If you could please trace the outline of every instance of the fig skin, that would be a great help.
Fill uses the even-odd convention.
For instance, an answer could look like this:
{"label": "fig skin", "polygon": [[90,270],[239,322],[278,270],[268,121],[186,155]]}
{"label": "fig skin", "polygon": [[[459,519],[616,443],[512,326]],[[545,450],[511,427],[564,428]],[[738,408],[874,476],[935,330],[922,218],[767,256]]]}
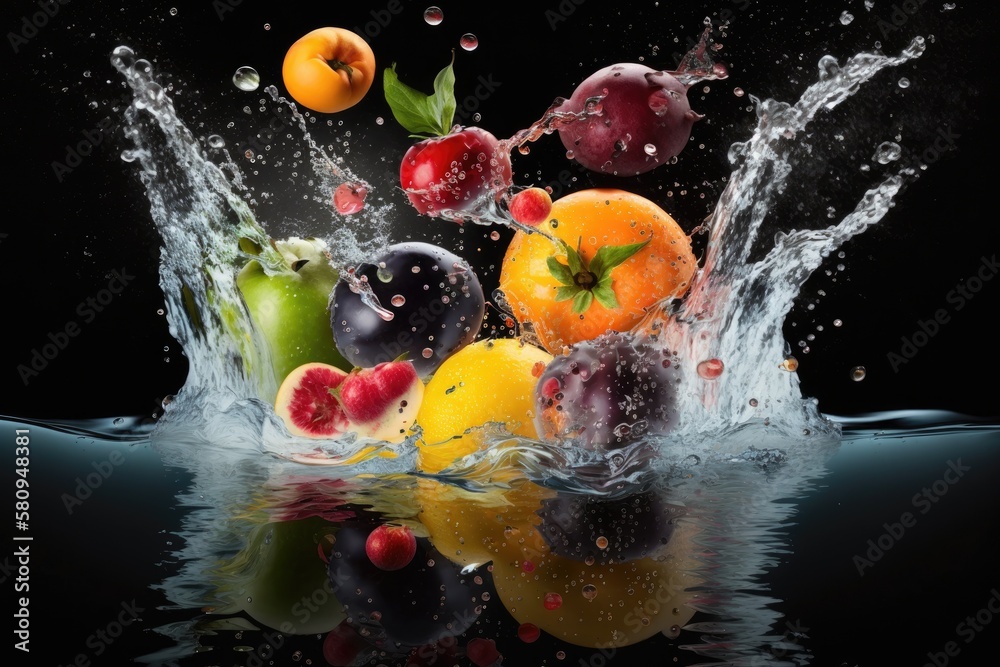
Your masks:
{"label": "fig skin", "polygon": [[[586,110],[588,98],[600,97],[601,112],[559,127],[559,135],[565,147],[581,165],[593,171],[621,176],[632,176],[648,172],[679,154],[689,139],[692,126],[701,116],[691,110],[686,94],[688,88],[671,74],[636,63],[618,63],[597,71],[580,83],[570,98],[555,109],[560,112],[580,113]],[[652,155],[647,152],[646,145],[656,147]]]}

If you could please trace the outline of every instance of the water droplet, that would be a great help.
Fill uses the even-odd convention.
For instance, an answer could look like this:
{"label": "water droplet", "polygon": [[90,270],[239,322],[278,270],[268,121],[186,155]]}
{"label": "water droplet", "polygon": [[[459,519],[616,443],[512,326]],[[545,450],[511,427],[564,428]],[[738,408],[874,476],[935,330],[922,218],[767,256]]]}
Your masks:
{"label": "water droplet", "polygon": [[432,25],[439,25],[443,20],[443,12],[438,6],[431,6],[424,10],[424,19],[427,24]]}
{"label": "water droplet", "polygon": [[481,121],[482,117],[480,113],[477,112],[473,114],[473,121],[477,123]]}
{"label": "water droplet", "polygon": [[838,327],[842,326],[843,323],[841,319],[836,319],[832,322],[834,327]]}
{"label": "water droplet", "polygon": [[586,584],[581,588],[581,593],[585,599],[590,600],[595,599],[598,593],[598,590],[596,586],[592,584]]}
{"label": "water droplet", "polygon": [[209,147],[218,149],[225,147],[225,141],[220,135],[214,134],[207,137],[207,143]]}
{"label": "water droplet", "polygon": [[557,593],[551,592],[544,595],[543,604],[546,609],[551,611],[557,609],[562,606],[563,601],[561,595]]}
{"label": "water droplet", "polygon": [[856,366],[851,369],[851,379],[855,381],[855,382],[859,382],[865,379],[867,372],[865,366]]}
{"label": "water droplet", "polygon": [[909,87],[910,83],[909,79],[905,77],[901,77],[898,81],[898,85],[900,88],[904,88],[904,89]]}
{"label": "water droplet", "polygon": [[473,33],[467,33],[462,35],[460,39],[460,44],[463,49],[467,51],[471,51],[475,50],[478,46],[478,39]]}
{"label": "water droplet", "polygon": [[423,357],[428,359],[432,357],[433,355],[433,350],[430,348],[424,348],[421,353]]}
{"label": "water droplet", "polygon": [[263,26],[263,28],[265,31],[269,31],[271,29],[271,25],[269,23],[265,23]]}
{"label": "water droplet", "polygon": [[820,60],[818,64],[820,80],[827,80],[837,75],[840,70],[839,64],[836,58],[830,55],[825,55]]}
{"label": "water droplet", "polygon": [[386,267],[382,266],[377,269],[376,275],[379,280],[384,283],[390,282],[393,278],[393,274]]}
{"label": "water droplet", "polygon": [[116,426],[121,426],[125,423],[125,419],[121,417],[118,417],[113,420],[113,424]]}
{"label": "water droplet", "polygon": [[789,356],[781,362],[782,363],[778,366],[782,369],[791,372],[795,372],[800,364],[794,356]]}
{"label": "water droplet", "polygon": [[495,241],[499,240],[500,236],[499,232],[495,230],[491,232],[490,236],[491,240]]}
{"label": "water droplet", "polygon": [[169,9],[169,12],[171,16],[176,16],[178,13],[178,11],[176,7],[173,7]]}
{"label": "water droplet", "polygon": [[700,362],[697,367],[697,372],[699,376],[707,380],[717,379],[722,373],[724,369],[724,365],[722,361],[716,358],[713,358]]}
{"label": "water droplet", "polygon": [[522,564],[522,570],[528,573],[533,572],[535,568],[535,564],[529,560],[525,560]]}
{"label": "water droplet", "polygon": [[566,656],[565,652],[561,650],[558,650],[555,655],[558,660],[564,660]]}
{"label": "water droplet", "polygon": [[526,643],[531,643],[536,641],[540,635],[540,631],[538,627],[531,623],[523,623],[518,628],[517,633],[520,640]]}
{"label": "water droplet", "polygon": [[400,307],[404,305],[406,300],[404,296],[400,295],[394,295],[390,301],[393,306]]}
{"label": "water droplet", "polygon": [[238,68],[233,76],[233,82],[239,90],[250,91],[255,91],[259,87],[260,79],[258,72],[254,68],[247,66],[243,66]]}
{"label": "water droplet", "polygon": [[739,87],[735,87],[737,88],[734,88],[733,92],[736,97],[743,97],[745,93],[743,89]]}
{"label": "water droplet", "polygon": [[598,536],[595,541],[595,545],[600,549],[606,549],[609,543],[608,539],[604,536]]}
{"label": "water droplet", "polygon": [[854,20],[854,16],[845,9],[840,16],[840,23],[843,25],[848,25]]}
{"label": "water droplet", "polygon": [[751,407],[757,407],[759,404],[758,400],[755,398],[751,398],[748,402]]}
{"label": "water droplet", "polygon": [[872,158],[881,164],[887,164],[900,158],[902,151],[901,147],[897,143],[887,141],[881,143]]}
{"label": "water droplet", "polygon": [[644,147],[645,153],[650,156],[657,156],[657,149],[656,145],[651,143],[647,143]]}

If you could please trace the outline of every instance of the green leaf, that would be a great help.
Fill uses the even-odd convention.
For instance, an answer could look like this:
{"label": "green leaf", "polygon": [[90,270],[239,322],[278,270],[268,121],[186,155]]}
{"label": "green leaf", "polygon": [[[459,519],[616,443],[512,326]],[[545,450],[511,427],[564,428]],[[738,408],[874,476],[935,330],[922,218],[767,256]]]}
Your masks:
{"label": "green leaf", "polygon": [[454,94],[455,80],[453,66],[454,56],[453,52],[452,62],[438,73],[434,81],[434,92],[431,96],[421,92],[400,81],[395,71],[396,63],[384,70],[383,83],[386,100],[397,122],[414,135],[423,136],[444,136],[450,133],[453,119],[457,107]]}
{"label": "green leaf", "polygon": [[551,256],[545,259],[550,273],[555,279],[564,285],[575,286],[574,278],[574,274],[568,265],[562,264],[555,256]]}
{"label": "green leaf", "polygon": [[574,313],[579,314],[586,312],[593,302],[594,296],[592,292],[588,290],[580,290],[573,299],[573,305],[572,309]]}
{"label": "green leaf", "polygon": [[[574,249],[564,242],[561,242],[567,254],[567,259],[570,269],[574,276],[587,269],[577,249]],[[579,243],[582,243],[582,236],[578,242],[578,247],[579,249]]]}
{"label": "green leaf", "polygon": [[446,135],[450,133],[457,105],[454,93],[455,83],[455,78],[453,66],[454,60],[454,50],[451,63],[439,72],[434,81],[434,93],[431,97],[432,110],[440,123],[441,134]]}
{"label": "green leaf", "polygon": [[575,297],[581,290],[581,288],[574,286],[562,286],[556,289],[555,301],[560,302],[575,298]]}
{"label": "green leaf", "polygon": [[615,294],[610,285],[599,285],[591,291],[595,299],[603,306],[607,309],[611,310],[619,307],[619,302],[618,302]]}
{"label": "green leaf", "polygon": [[597,252],[590,265],[590,270],[597,275],[599,280],[618,266],[631,257],[649,243],[651,238],[643,242],[618,246],[603,246]]}

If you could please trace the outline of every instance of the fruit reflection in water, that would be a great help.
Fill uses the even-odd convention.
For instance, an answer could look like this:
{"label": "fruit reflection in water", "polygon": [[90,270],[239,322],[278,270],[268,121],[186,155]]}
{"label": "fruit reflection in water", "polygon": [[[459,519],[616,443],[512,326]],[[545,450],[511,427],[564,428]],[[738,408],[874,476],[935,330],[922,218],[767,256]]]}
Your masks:
{"label": "fruit reflection in water", "polygon": [[[317,553],[317,536],[336,536],[337,526],[319,515],[298,519],[263,523],[251,528],[244,549],[219,569],[223,583],[220,592],[225,596],[231,596],[235,607],[241,607],[250,617],[266,626],[290,634],[315,634],[333,630],[345,617],[343,607],[334,596],[326,594],[326,567]],[[311,601],[313,611],[303,614],[302,599]],[[235,609],[219,610],[231,614]]]}
{"label": "fruit reflection in water", "polygon": [[[595,497],[585,502],[520,479],[510,491],[475,493],[428,479],[421,479],[418,488],[421,520],[441,553],[461,566],[493,562],[492,574],[500,601],[519,623],[532,625],[553,636],[580,646],[600,648],[631,645],[689,621],[694,612],[686,603],[695,595],[685,590],[698,583],[691,573],[696,567],[692,524],[673,521],[680,513],[655,494],[628,511],[626,520],[610,520],[621,515],[621,506]],[[627,547],[608,549],[614,555],[598,561],[589,550],[576,550],[578,541],[597,551],[590,527],[602,516],[611,544]],[[524,570],[525,561],[533,564],[531,573]],[[616,534],[620,528],[635,534]],[[648,511],[647,518],[632,521]],[[670,524],[665,533],[661,525]]]}

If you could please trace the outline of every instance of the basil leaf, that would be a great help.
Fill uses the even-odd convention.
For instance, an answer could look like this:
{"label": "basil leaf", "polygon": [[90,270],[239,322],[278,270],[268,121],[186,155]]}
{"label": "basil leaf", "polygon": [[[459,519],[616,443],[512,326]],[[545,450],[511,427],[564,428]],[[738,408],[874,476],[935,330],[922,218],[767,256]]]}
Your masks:
{"label": "basil leaf", "polygon": [[434,92],[431,96],[421,92],[400,81],[396,72],[396,63],[384,70],[383,83],[385,97],[393,115],[399,124],[413,135],[422,136],[444,136],[450,133],[453,118],[457,107],[454,94],[455,77],[453,67],[451,63],[439,72],[434,81]]}

